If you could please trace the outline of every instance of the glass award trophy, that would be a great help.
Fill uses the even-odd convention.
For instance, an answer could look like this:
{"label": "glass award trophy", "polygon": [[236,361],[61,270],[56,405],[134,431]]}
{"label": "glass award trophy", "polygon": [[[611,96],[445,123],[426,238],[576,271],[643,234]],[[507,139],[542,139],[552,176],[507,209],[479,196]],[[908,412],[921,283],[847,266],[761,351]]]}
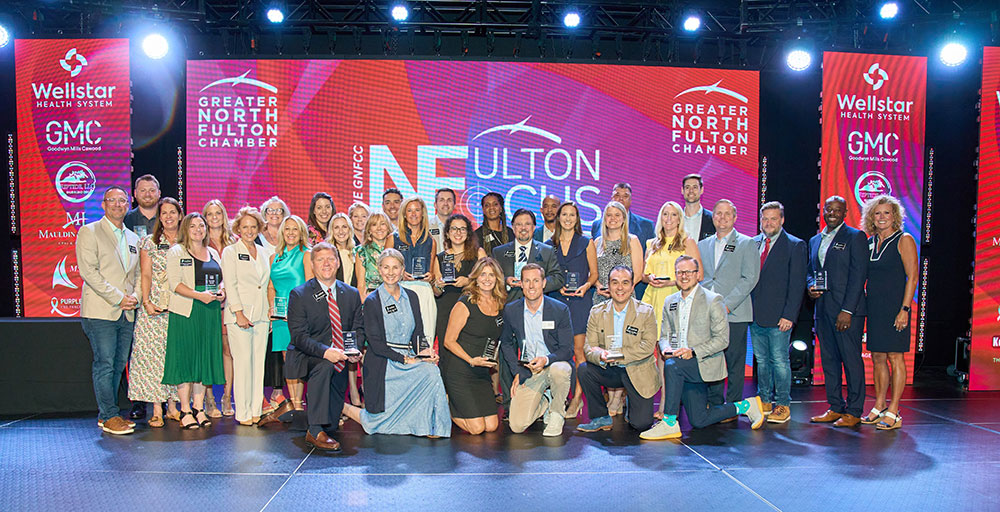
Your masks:
{"label": "glass award trophy", "polygon": [[138,236],[139,238],[143,238],[144,237],[148,234],[148,230],[146,226],[144,225],[136,225],[134,231]]}
{"label": "glass award trophy", "polygon": [[531,345],[530,345],[526,339],[521,342],[522,347],[518,363],[523,366],[528,366],[534,357]]}
{"label": "glass award trophy", "polygon": [[219,274],[207,274],[205,277],[205,291],[214,294],[218,294],[219,290]]}
{"label": "glass award trophy", "polygon": [[426,336],[418,333],[415,340],[413,349],[417,358],[433,358],[434,354],[430,350],[431,346]]}
{"label": "glass award trophy", "polygon": [[412,270],[411,274],[414,280],[419,280],[423,279],[426,277],[428,265],[428,258],[421,256],[417,256],[412,258]]}
{"label": "glass award trophy", "polygon": [[497,364],[499,354],[498,350],[499,344],[499,339],[495,339],[487,336],[482,356],[482,358],[494,364]]}
{"label": "glass award trophy", "polygon": [[566,278],[565,285],[566,290],[570,292],[575,292],[580,288],[581,284],[581,274],[578,272],[567,272]]}
{"label": "glass award trophy", "polygon": [[671,278],[667,269],[667,264],[662,264],[662,263],[657,266],[657,271],[653,278],[660,280],[670,280]]}
{"label": "glass award trophy", "polygon": [[814,283],[813,288],[818,291],[828,291],[827,276],[827,270],[819,270],[814,272]]}
{"label": "glass award trophy", "polygon": [[442,280],[446,283],[454,283],[457,279],[457,275],[455,263],[451,261],[444,261],[442,264]]}
{"label": "glass award trophy", "polygon": [[275,296],[273,303],[274,314],[272,315],[272,319],[281,320],[285,320],[287,317],[288,297],[281,297]]}
{"label": "glass award trophy", "polygon": [[606,360],[610,363],[617,363],[624,359],[624,355],[622,349],[623,340],[621,335],[607,335],[608,346]]}
{"label": "glass award trophy", "polygon": [[687,348],[686,343],[681,341],[676,334],[672,334],[668,337],[660,338],[660,343],[661,351],[667,356],[671,356],[678,350],[682,348]]}
{"label": "glass award trophy", "polygon": [[358,345],[356,331],[343,331],[344,354],[349,357],[357,356],[361,354]]}

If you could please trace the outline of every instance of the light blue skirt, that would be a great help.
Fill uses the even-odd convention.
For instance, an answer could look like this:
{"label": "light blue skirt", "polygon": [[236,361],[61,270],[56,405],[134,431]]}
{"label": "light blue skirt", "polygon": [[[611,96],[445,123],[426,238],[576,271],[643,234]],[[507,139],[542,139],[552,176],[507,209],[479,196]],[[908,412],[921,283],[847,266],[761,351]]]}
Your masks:
{"label": "light blue skirt", "polygon": [[388,360],[385,375],[385,410],[374,415],[366,410],[361,410],[361,423],[367,434],[388,434],[450,437],[451,429],[451,419],[448,400],[438,366],[428,363],[406,364]]}

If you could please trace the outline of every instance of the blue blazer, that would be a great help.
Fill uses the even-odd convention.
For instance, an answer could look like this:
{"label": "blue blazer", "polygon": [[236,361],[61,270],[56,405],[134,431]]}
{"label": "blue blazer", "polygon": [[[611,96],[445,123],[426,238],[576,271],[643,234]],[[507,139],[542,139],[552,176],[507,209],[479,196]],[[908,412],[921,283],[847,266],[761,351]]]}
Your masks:
{"label": "blue blazer", "polygon": [[[717,233],[713,221],[712,211],[702,207],[702,219],[700,232],[696,241],[701,241]],[[693,238],[694,238],[693,234],[689,233],[687,234]]]}
{"label": "blue blazer", "polygon": [[[385,408],[385,373],[388,359],[401,363],[405,360],[404,356],[388,346],[385,337],[384,316],[380,298],[377,290],[369,294],[364,303],[363,314],[368,350],[363,363],[363,371],[365,402],[365,409],[372,414],[383,412]],[[417,335],[424,332],[419,306],[419,301],[416,293],[405,288],[401,288],[403,293],[407,294],[411,307],[411,312],[415,321],[415,327],[410,342],[414,342]]]}
{"label": "blue blazer", "polygon": [[867,238],[863,232],[845,224],[840,229],[828,248],[823,267],[819,265],[818,251],[823,235],[818,234],[811,238],[809,244],[809,273],[807,277],[807,287],[814,284],[814,271],[826,269],[828,290],[816,301],[815,315],[823,313],[834,319],[842,310],[851,312],[856,318],[866,316],[866,300],[864,287],[867,277],[867,269],[869,257]]}
{"label": "blue blazer", "polygon": [[[776,241],[769,251],[768,256],[761,270],[757,284],[751,293],[753,308],[753,322],[762,327],[777,327],[779,319],[784,318],[796,323],[804,295],[808,260],[806,242],[789,234],[783,228]],[[753,239],[759,251],[764,241],[764,234],[759,234]]]}
{"label": "blue blazer", "polygon": [[[634,212],[629,212],[629,233],[637,236],[644,252],[647,240],[654,238],[654,222],[639,215]],[[601,231],[602,219],[598,219],[592,222],[591,233],[591,238],[595,239],[601,236]],[[709,223],[711,226],[711,219]]]}
{"label": "blue blazer", "polygon": [[535,230],[533,236],[533,240],[540,242],[547,243],[547,241],[543,239],[544,235],[544,225],[539,225]]}
{"label": "blue blazer", "polygon": [[[328,310],[327,299],[319,282],[314,278],[295,288],[290,292],[287,316],[287,322],[291,337],[288,352],[299,352],[308,356],[322,358],[325,351],[331,347],[332,337],[332,328]],[[338,280],[335,284],[337,296],[337,302],[340,312],[343,331],[357,331],[359,348],[363,347],[364,339],[364,327],[362,323],[362,308],[358,290]]]}
{"label": "blue blazer", "polygon": [[[573,356],[574,342],[569,308],[557,300],[543,295],[543,322],[554,321],[554,329],[543,329],[543,339],[550,353],[547,355],[549,365],[558,361],[570,362]],[[513,376],[519,374],[522,385],[532,375],[530,370],[518,363],[518,355],[522,347],[522,343],[525,338],[524,319],[524,298],[506,304],[503,314],[504,324],[500,339],[500,350]]]}

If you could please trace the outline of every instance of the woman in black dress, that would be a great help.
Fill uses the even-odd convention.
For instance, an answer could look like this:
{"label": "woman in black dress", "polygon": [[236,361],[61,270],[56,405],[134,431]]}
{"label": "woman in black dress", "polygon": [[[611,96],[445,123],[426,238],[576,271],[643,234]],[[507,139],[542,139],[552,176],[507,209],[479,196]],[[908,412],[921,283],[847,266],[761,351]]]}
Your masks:
{"label": "woman in black dress", "polygon": [[502,282],[503,273],[498,263],[493,258],[483,258],[476,262],[469,277],[471,281],[451,311],[443,343],[445,350],[441,351],[440,365],[446,390],[449,398],[452,420],[459,428],[473,435],[495,431],[499,424],[490,371],[497,363],[483,356],[488,339],[499,340],[503,325],[502,310],[506,300],[506,291]]}
{"label": "woman in black dress", "polygon": [[[875,424],[879,430],[899,429],[903,421],[899,413],[899,403],[907,377],[904,354],[910,350],[911,341],[909,317],[917,282],[918,263],[917,248],[914,238],[903,231],[904,209],[897,199],[888,195],[880,195],[866,202],[863,208],[863,226],[869,236],[870,257],[866,289],[869,298],[877,299],[868,301],[867,332],[867,348],[872,354],[875,388],[875,406],[862,422],[866,424]],[[887,406],[886,397],[890,382],[890,364],[892,396]]]}
{"label": "woman in black dress", "polygon": [[[470,220],[462,214],[454,214],[446,220],[444,228],[444,250],[437,255],[437,259],[439,267],[438,277],[434,284],[434,291],[437,296],[437,311],[436,336],[438,343],[443,343],[448,321],[452,310],[463,290],[471,282],[469,276],[476,261],[488,255],[481,249],[472,233],[472,225]],[[456,280],[449,284],[443,280],[444,270],[447,262],[454,265]]]}

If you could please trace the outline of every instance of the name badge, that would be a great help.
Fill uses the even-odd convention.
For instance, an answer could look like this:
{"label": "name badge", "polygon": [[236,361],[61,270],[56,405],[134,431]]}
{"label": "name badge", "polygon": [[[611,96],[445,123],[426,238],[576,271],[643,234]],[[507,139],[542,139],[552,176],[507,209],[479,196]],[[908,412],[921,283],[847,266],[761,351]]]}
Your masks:
{"label": "name badge", "polygon": [[315,301],[319,302],[326,299],[327,295],[328,294],[324,291],[322,290],[313,295]]}
{"label": "name badge", "polygon": [[835,243],[833,246],[833,248],[837,250],[841,250],[845,249],[846,245],[843,243]]}
{"label": "name badge", "polygon": [[625,332],[630,335],[638,335],[639,332],[637,327],[633,326],[628,326],[625,328]]}
{"label": "name badge", "polygon": [[183,267],[189,266],[193,266],[193,259],[181,259],[180,262],[180,266]]}
{"label": "name badge", "polygon": [[386,306],[385,307],[385,311],[389,314],[395,313],[398,309],[396,305],[394,304],[390,304]]}
{"label": "name badge", "polygon": [[135,246],[129,245],[129,252],[133,254],[137,254],[137,249]]}
{"label": "name badge", "polygon": [[727,244],[724,248],[724,252],[734,252],[735,250],[735,245],[729,244]]}
{"label": "name badge", "polygon": [[514,251],[506,251],[505,254],[506,257],[513,257],[514,255]]}
{"label": "name badge", "polygon": [[438,236],[440,233],[440,229],[436,228],[431,228],[430,230],[430,234],[434,236]]}
{"label": "name badge", "polygon": [[444,261],[449,262],[454,261],[455,257],[455,255],[453,254],[445,254],[444,259]]}
{"label": "name badge", "polygon": [[158,244],[157,247],[158,250],[167,250],[171,247],[167,244]]}
{"label": "name badge", "polygon": [[543,330],[547,330],[554,329],[555,327],[554,321],[550,320],[546,321],[544,319],[541,323],[542,327]]}
{"label": "name badge", "polygon": [[498,327],[502,327],[504,323],[504,321],[502,317],[497,317],[495,320],[497,328]]}
{"label": "name badge", "polygon": [[677,311],[678,307],[678,303],[671,303],[669,306],[669,311]]}
{"label": "name badge", "polygon": [[247,254],[239,254],[238,257],[240,261],[250,261],[250,256]]}

